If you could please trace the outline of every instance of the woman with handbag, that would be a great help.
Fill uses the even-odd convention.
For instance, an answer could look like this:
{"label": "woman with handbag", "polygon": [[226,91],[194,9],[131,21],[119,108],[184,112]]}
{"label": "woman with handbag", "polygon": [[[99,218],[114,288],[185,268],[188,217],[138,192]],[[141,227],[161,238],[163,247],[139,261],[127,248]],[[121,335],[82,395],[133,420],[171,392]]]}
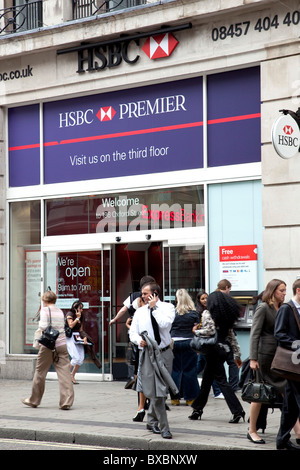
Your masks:
{"label": "woman with handbag", "polygon": [[28,406],[35,408],[40,405],[44,393],[46,376],[52,363],[57,373],[60,394],[59,409],[67,410],[72,406],[74,399],[74,391],[69,369],[70,365],[69,357],[67,347],[64,327],[65,321],[63,312],[55,306],[57,297],[55,293],[48,289],[42,296],[43,307],[40,311],[40,319],[39,326],[42,331],[46,330],[50,323],[50,312],[52,328],[58,330],[59,334],[56,340],[54,351],[41,344],[37,358],[36,367],[32,387],[32,392],[30,398],[22,398],[22,403]]}
{"label": "woman with handbag", "polygon": [[82,335],[84,323],[83,304],[79,301],[75,301],[72,305],[71,310],[67,313],[66,318],[67,323],[72,333],[70,337],[66,336],[66,342],[68,351],[71,358],[71,377],[73,384],[78,384],[75,378],[75,375],[84,361],[85,355],[85,346],[88,343],[86,335]]}
{"label": "woman with handbag", "polygon": [[[228,357],[234,346],[236,351],[237,343],[232,329],[239,316],[240,308],[236,301],[230,296],[219,291],[215,291],[208,296],[207,303],[207,311],[202,314],[202,327],[200,331],[203,335],[207,329],[207,334],[211,335],[217,332],[217,344],[210,349],[206,351],[206,363],[203,374],[200,393],[191,405],[194,410],[189,419],[194,420],[201,419],[202,414],[208,398],[213,381],[216,380],[223,394],[227,404],[233,416],[229,423],[238,423],[240,419],[245,420],[245,412],[241,404],[227,380],[224,364]],[[234,353],[238,368],[241,364],[240,359]]]}
{"label": "woman with handbag", "polygon": [[[274,328],[276,315],[278,310],[284,301],[286,293],[286,283],[278,279],[272,279],[267,285],[262,296],[262,302],[257,306],[251,327],[250,338],[250,368],[254,371],[259,370],[263,380],[277,389],[279,393],[283,394],[286,381],[272,373],[270,369],[271,365],[277,346],[277,342],[274,336]],[[265,444],[264,440],[260,438],[257,432],[257,421],[263,404],[251,402],[250,407],[250,422],[249,430],[246,437],[252,442],[258,444]]]}

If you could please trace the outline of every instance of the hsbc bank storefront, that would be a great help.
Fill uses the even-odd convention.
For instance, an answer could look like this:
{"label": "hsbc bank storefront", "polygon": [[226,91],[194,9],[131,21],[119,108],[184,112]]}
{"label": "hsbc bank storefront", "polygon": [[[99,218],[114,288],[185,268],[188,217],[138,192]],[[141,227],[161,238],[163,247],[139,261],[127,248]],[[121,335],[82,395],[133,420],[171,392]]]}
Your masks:
{"label": "hsbc bank storefront", "polygon": [[[126,318],[112,327],[108,326],[130,292],[138,288],[139,279],[146,274],[154,275],[161,287],[164,300],[174,301],[177,288],[186,288],[195,300],[199,289],[214,290],[219,279],[231,274],[223,272],[219,252],[221,246],[257,246],[256,276],[241,293],[237,284],[234,294],[248,298],[263,289],[261,173],[261,70],[259,63],[239,64],[229,69],[221,67],[204,74],[200,66],[194,67],[189,49],[190,40],[201,33],[189,23],[187,27],[161,34],[146,35],[106,45],[97,38],[91,46],[62,44],[49,54],[50,66],[56,71],[56,79],[50,73],[48,86],[36,80],[41,66],[39,50],[27,56],[32,76],[24,78],[25,89],[12,92],[6,109],[7,135],[7,228],[9,239],[7,251],[9,328],[8,355],[22,357],[29,361],[36,353],[32,344],[37,322],[35,316],[40,304],[40,293],[50,286],[58,295],[58,306],[67,312],[74,300],[79,299],[84,303],[87,331],[93,338],[97,354],[104,366],[98,371],[88,357],[79,371],[100,380],[125,379],[127,375],[126,354],[127,341]],[[249,333],[249,325],[240,334],[242,344],[244,332]],[[13,80],[7,83],[13,91]]]}

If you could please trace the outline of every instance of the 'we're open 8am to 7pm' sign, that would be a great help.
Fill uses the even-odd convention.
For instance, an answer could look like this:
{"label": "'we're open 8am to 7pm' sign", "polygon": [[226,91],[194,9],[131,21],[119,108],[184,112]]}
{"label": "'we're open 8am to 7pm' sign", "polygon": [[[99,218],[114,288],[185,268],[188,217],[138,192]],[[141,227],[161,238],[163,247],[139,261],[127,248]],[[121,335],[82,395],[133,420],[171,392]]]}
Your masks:
{"label": "'we're open 8am to 7pm' sign", "polygon": [[220,246],[219,249],[220,271],[220,279],[228,279],[232,285],[232,291],[257,291],[258,287],[257,276],[257,245],[242,245],[238,246]]}

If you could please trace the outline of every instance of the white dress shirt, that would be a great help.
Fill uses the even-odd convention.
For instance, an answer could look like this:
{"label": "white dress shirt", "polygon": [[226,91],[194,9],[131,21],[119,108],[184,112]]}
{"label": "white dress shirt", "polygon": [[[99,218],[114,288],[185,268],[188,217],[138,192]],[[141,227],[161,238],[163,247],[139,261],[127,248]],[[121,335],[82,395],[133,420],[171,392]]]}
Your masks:
{"label": "white dress shirt", "polygon": [[[172,304],[158,300],[155,308],[153,311],[153,315],[157,322],[159,327],[159,331],[161,339],[161,343],[159,344],[159,348],[162,349],[170,345],[172,340],[170,333],[171,327],[175,317],[175,309]],[[150,315],[150,309],[148,305],[144,305],[136,310],[129,330],[130,340],[131,341],[140,347],[140,343],[142,340],[141,333],[146,330],[151,339],[155,339]]]}

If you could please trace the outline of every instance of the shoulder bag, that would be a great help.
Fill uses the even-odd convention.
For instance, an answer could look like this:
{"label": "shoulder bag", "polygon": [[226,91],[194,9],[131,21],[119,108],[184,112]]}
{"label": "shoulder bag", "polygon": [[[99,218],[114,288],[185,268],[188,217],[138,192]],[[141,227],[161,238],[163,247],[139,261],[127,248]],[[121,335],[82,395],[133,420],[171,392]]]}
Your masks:
{"label": "shoulder bag", "polygon": [[217,346],[218,342],[218,336],[217,331],[215,327],[215,324],[208,310],[205,310],[202,315],[202,321],[203,321],[201,331],[202,334],[195,335],[190,343],[190,347],[196,352],[202,354],[209,354]]}
{"label": "shoulder bag", "polygon": [[49,325],[42,333],[41,337],[38,341],[39,343],[52,350],[53,352],[55,349],[55,342],[59,335],[59,331],[53,328],[51,322],[52,324],[51,317],[51,311],[49,307],[49,318],[50,320]]}
{"label": "shoulder bag", "polygon": [[217,331],[215,331],[214,335],[210,336],[199,335],[197,336],[195,335],[192,339],[190,343],[190,347],[196,352],[203,354],[207,354],[213,350],[217,345],[218,341],[218,338]]}
{"label": "shoulder bag", "polygon": [[[298,382],[300,382],[300,361],[298,357],[300,351],[296,349],[286,349],[278,345],[271,366],[271,371],[275,374],[283,378]],[[286,304],[289,305],[293,311],[293,312],[300,331],[300,324],[297,313],[293,305],[289,302]]]}
{"label": "shoulder bag", "polygon": [[255,373],[251,368],[250,374],[250,378],[248,382],[244,384],[242,388],[241,397],[243,401],[250,403],[254,402],[263,404],[274,405],[278,400],[278,391],[274,386],[269,384],[264,381],[258,368],[257,370],[258,382],[255,378]]}
{"label": "shoulder bag", "polygon": [[71,329],[68,323],[67,319],[65,320],[65,324],[64,328],[66,337],[71,338],[73,333],[72,328]]}

